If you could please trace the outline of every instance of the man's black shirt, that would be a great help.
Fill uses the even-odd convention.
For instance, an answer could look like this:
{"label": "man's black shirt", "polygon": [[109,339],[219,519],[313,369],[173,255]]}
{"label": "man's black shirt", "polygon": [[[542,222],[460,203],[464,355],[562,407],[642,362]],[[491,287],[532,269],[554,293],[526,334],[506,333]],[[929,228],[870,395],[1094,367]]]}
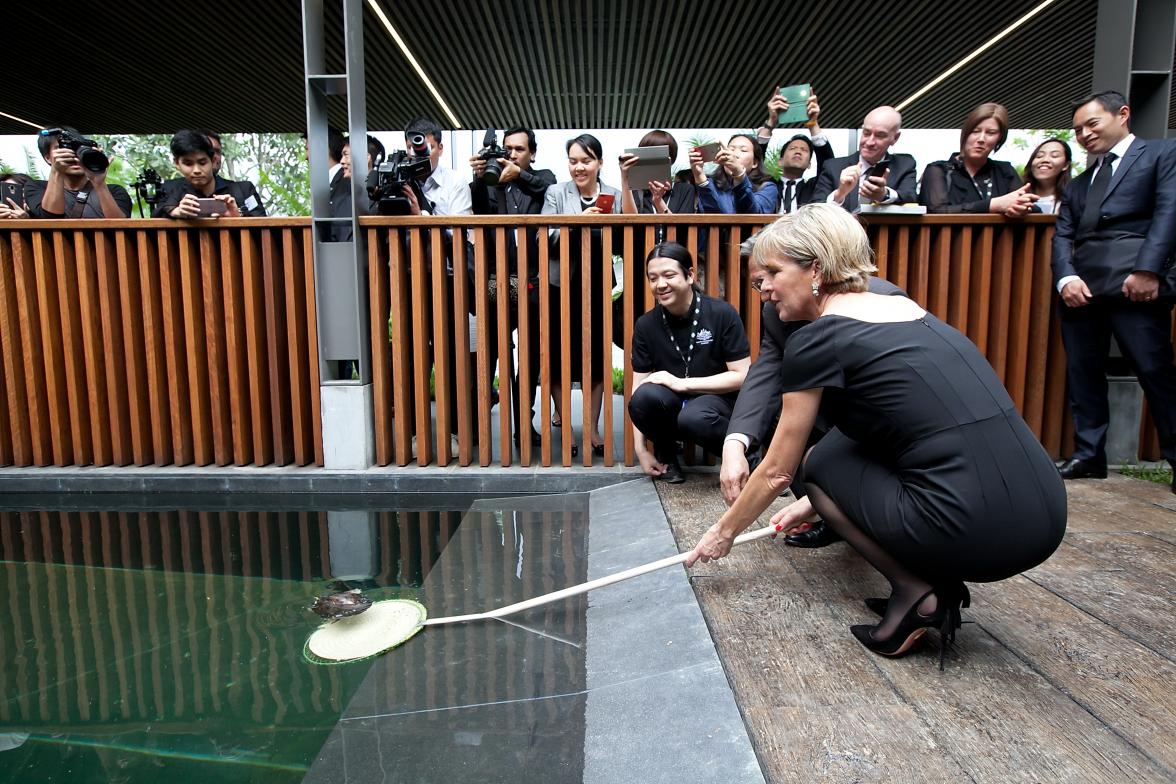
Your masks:
{"label": "man's black shirt", "polygon": [[[259,193],[252,182],[227,180],[218,175],[215,179],[215,188],[212,195],[232,195],[242,216],[249,217],[266,217],[266,212]],[[186,193],[204,199],[204,194],[198,191],[184,178],[177,178],[165,182],[163,186],[163,198],[152,213],[152,217],[170,217],[171,211],[175,209]]]}
{"label": "man's black shirt", "polygon": [[[693,354],[689,349],[694,317],[693,304],[684,317],[677,317],[667,311],[659,304],[639,318],[634,326],[632,352],[632,367],[635,372],[648,373],[663,370],[679,377],[687,376],[684,357],[690,356],[689,377],[698,378],[716,375],[728,371],[727,364],[750,356],[749,341],[737,311],[725,301],[698,293],[701,303]],[[672,331],[679,350],[671,342],[666,328],[667,324]],[[737,395],[737,391],[723,395],[733,400]]]}
{"label": "man's black shirt", "polygon": [[526,169],[521,171],[519,177],[501,186],[488,187],[482,178],[475,179],[471,185],[472,206],[474,214],[496,214],[507,215],[540,214],[542,209],[547,188],[557,182],[556,177],[551,170]]}
{"label": "man's black shirt", "polygon": [[[42,204],[48,183],[44,180],[30,180],[24,187],[24,200],[27,205],[30,218],[77,218],[94,219],[107,217],[103,214],[99,199],[89,184],[79,191],[64,188],[65,213],[51,213],[44,210]],[[115,201],[125,217],[130,217],[132,206],[131,198],[125,189],[118,185],[108,183],[108,187]],[[86,195],[80,199],[81,193]],[[83,202],[85,207],[79,207]]]}

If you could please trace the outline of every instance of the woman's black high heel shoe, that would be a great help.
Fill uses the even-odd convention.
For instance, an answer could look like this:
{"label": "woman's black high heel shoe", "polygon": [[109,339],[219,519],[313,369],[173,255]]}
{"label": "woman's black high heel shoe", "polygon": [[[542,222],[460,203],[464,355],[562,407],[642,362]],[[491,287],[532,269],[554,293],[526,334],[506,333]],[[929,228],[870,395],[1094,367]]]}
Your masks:
{"label": "woman's black high heel shoe", "polygon": [[930,616],[919,615],[918,607],[927,597],[936,593],[933,588],[917,599],[904,616],[893,634],[885,640],[878,640],[870,633],[877,627],[865,624],[851,626],[849,631],[866,647],[876,653],[891,657],[899,657],[905,655],[928,628],[940,627],[944,621],[943,603],[939,601],[936,611]]}
{"label": "woman's black high heel shoe", "polygon": [[[889,603],[889,599],[885,597],[870,597],[863,600],[865,605],[870,611],[879,616],[884,616]],[[954,589],[960,593],[962,607],[970,607],[970,594],[965,584],[961,582]]]}

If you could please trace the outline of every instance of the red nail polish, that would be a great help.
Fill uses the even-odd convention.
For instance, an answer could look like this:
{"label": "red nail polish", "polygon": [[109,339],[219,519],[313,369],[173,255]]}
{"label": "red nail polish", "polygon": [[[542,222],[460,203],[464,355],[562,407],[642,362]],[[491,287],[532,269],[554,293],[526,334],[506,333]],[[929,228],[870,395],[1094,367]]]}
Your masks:
{"label": "red nail polish", "polygon": [[776,527],[776,531],[782,531],[783,527],[782,524],[777,524]]}

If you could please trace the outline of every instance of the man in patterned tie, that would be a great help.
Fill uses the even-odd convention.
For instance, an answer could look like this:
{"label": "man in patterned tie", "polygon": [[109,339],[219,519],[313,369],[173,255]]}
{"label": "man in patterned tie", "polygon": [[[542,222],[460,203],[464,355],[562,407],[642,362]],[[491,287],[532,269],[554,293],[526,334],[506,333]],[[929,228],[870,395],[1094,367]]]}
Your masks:
{"label": "man in patterned tie", "polygon": [[[819,125],[820,107],[815,93],[810,93],[806,106],[808,134],[796,134],[787,141],[780,153],[778,160],[781,173],[781,213],[793,212],[801,206],[812,201],[816,183],[816,177],[805,180],[804,176],[814,155],[816,156],[816,172],[820,171],[824,163],[834,157],[832,147]],[[766,152],[773,131],[777,126],[779,113],[788,111],[789,103],[779,92],[777,87],[768,103],[768,120],[757,130],[757,141]]]}

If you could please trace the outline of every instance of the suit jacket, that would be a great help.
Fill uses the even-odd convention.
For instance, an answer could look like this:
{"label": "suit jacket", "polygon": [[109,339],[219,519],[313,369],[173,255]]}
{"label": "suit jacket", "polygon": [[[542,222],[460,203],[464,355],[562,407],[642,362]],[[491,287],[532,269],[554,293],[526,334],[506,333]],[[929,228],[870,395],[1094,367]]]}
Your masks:
{"label": "suit jacket", "polygon": [[[765,303],[761,320],[761,346],[758,356],[750,368],[740,389],[727,432],[748,435],[751,441],[748,451],[752,451],[770,439],[773,424],[779,415],[783,382],[783,356],[788,337],[810,322],[797,321],[783,322],[771,303]],[[868,291],[878,294],[906,296],[906,292],[881,278],[870,277]]]}
{"label": "suit jacket", "polygon": [[[882,159],[890,166],[886,184],[897,192],[897,203],[915,202],[917,198],[916,162],[912,156],[905,154],[894,154]],[[820,171],[812,200],[816,202],[825,201],[831,193],[836,190],[842,171],[849,166],[859,164],[860,154],[856,152],[848,156],[833,159],[826,162]],[[842,206],[852,212],[857,212],[860,207],[858,189],[854,188],[846,198]]]}
{"label": "suit jacket", "polygon": [[[546,191],[542,214],[571,215],[579,215],[583,212],[578,189],[574,181],[569,181],[552,185]],[[550,285],[556,286],[560,285],[560,266],[558,252],[553,252],[549,258],[549,277]],[[600,181],[599,186],[601,194],[610,194],[614,196],[613,214],[621,214],[621,191]],[[558,227],[552,227],[549,231],[549,238],[554,242],[558,240],[559,232]],[[573,243],[573,247],[579,247],[578,244]],[[621,232],[616,232],[618,239]]]}
{"label": "suit jacket", "polygon": [[1176,243],[1176,143],[1171,140],[1144,140],[1137,137],[1117,165],[1101,205],[1097,223],[1092,231],[1080,235],[1078,228],[1093,177],[1093,169],[1088,169],[1067,187],[1057,220],[1052,249],[1052,267],[1054,286],[1063,277],[1076,274],[1084,281],[1094,296],[1122,299],[1121,288],[1126,276],[1136,270],[1152,272],[1160,276],[1160,296],[1169,299],[1176,298],[1176,266],[1172,265]]}
{"label": "suit jacket", "polygon": [[[350,178],[344,176],[344,171],[340,168],[330,182],[329,189],[328,216],[332,218],[350,218],[352,214],[352,203],[351,182]],[[353,230],[351,224],[332,224],[331,233],[335,241],[350,241],[353,237]]]}
{"label": "suit jacket", "polygon": [[[826,162],[834,158],[832,145],[826,140],[823,144],[813,144],[813,153],[816,159],[816,167],[817,175],[807,179],[802,178],[797,189],[798,193],[797,201],[800,206],[813,202],[816,185],[822,168]],[[757,137],[757,142],[760,146],[762,154],[766,154],[768,143],[768,137]],[[781,211],[783,207],[782,202],[785,190],[785,181],[782,177],[779,185],[781,203],[777,205],[777,211]]]}

